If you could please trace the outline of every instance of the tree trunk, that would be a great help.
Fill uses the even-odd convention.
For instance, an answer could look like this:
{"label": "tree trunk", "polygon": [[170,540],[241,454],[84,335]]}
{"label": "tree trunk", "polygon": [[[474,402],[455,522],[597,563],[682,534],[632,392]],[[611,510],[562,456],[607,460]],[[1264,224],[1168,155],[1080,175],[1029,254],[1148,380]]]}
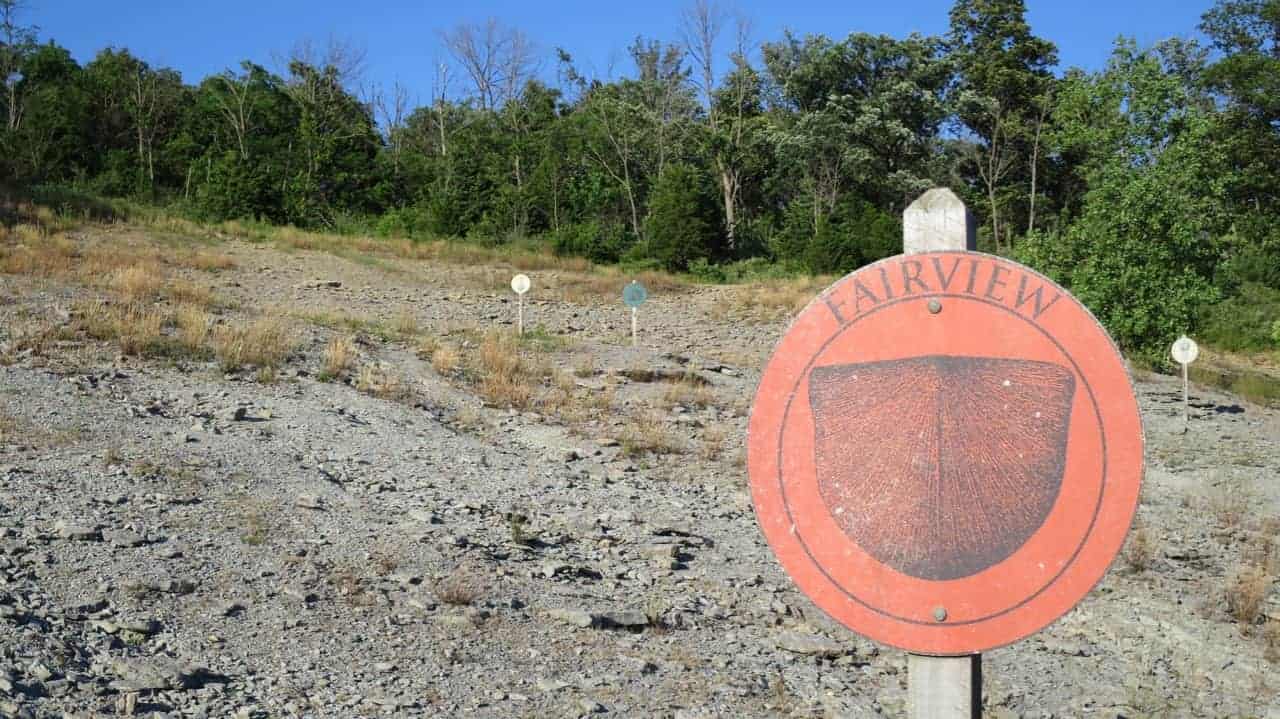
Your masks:
{"label": "tree trunk", "polygon": [[734,173],[722,163],[716,163],[721,165],[720,173],[725,219],[726,238],[728,247],[731,253],[737,249],[736,238],[736,228],[737,220],[736,213],[737,191],[737,179]]}

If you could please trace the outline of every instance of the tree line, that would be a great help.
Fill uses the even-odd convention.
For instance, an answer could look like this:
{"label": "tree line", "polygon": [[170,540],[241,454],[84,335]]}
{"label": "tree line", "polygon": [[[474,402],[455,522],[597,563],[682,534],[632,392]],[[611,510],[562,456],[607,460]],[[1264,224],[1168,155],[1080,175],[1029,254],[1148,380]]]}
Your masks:
{"label": "tree line", "polygon": [[304,227],[411,237],[453,237],[486,243],[537,240],[561,253],[729,279],[760,272],[840,273],[900,251],[902,209],[930,185],[951,186],[980,217],[980,248],[1021,259],[1068,286],[1098,315],[1127,350],[1155,354],[1179,333],[1197,328],[1229,349],[1260,350],[1280,345],[1280,229],[1280,0],[1217,0],[1198,25],[1209,43],[1173,38],[1145,48],[1120,38],[1102,70],[1056,72],[1057,48],[1027,25],[1024,0],[956,0],[945,36],[791,35],[755,43],[747,22],[707,0],[694,0],[668,40],[637,37],[628,48],[630,67],[621,77],[593,77],[564,48],[544,53],[521,31],[493,19],[440,33],[448,59],[431,68],[433,96],[414,107],[404,87],[362,88],[360,52],[341,42],[295,48],[276,71],[250,60],[191,85],[173,69],[153,66],[124,48],[106,47],[82,67],[67,50],[23,22],[20,0],[0,0],[1,178],[12,187],[70,186],[97,195],[144,198],[209,221],[243,218]]}

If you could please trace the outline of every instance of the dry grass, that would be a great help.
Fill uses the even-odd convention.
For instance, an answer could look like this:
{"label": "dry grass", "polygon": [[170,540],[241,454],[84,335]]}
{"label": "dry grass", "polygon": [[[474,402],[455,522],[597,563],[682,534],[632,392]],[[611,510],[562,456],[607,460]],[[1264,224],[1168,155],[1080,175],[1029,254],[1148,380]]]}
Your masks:
{"label": "dry grass", "polygon": [[707,407],[715,404],[715,395],[705,383],[694,379],[695,375],[687,375],[680,380],[669,383],[662,396],[662,403],[668,410],[678,405],[690,409],[698,409]]}
{"label": "dry grass", "polygon": [[151,263],[146,265],[135,265],[115,270],[110,276],[108,285],[119,297],[128,302],[138,303],[155,299],[158,295],[163,284],[163,279],[159,268]]}
{"label": "dry grass", "polygon": [[461,356],[459,352],[453,345],[447,344],[440,344],[430,355],[431,363],[434,370],[441,376],[448,376],[452,375],[457,371],[461,364]]}
{"label": "dry grass", "polygon": [[718,305],[713,312],[723,319],[731,316],[759,321],[770,321],[797,314],[835,279],[829,276],[820,276],[767,281],[737,288],[726,301]]}
{"label": "dry grass", "polygon": [[357,354],[356,344],[352,336],[340,336],[331,340],[322,353],[322,366],[320,379],[324,380],[339,379],[345,376],[354,365]]}
{"label": "dry grass", "polygon": [[406,309],[402,309],[396,316],[392,322],[391,327],[394,331],[404,337],[409,337],[416,336],[420,331],[420,327],[414,314]]}
{"label": "dry grass", "polygon": [[523,409],[530,406],[534,393],[533,372],[519,354],[519,343],[515,337],[507,333],[493,331],[486,334],[480,344],[476,355],[475,372],[478,378],[477,392],[485,402],[493,406]]}
{"label": "dry grass", "polygon": [[701,452],[702,456],[705,460],[712,461],[720,457],[723,453],[728,437],[728,433],[721,425],[711,425],[705,430],[702,437]]}
{"label": "dry grass", "polygon": [[156,308],[145,308],[134,305],[128,308],[120,314],[117,340],[123,353],[127,355],[143,355],[162,340],[165,315]]}
{"label": "dry grass", "polygon": [[1141,573],[1150,568],[1155,558],[1157,550],[1157,542],[1148,528],[1144,526],[1137,526],[1130,534],[1122,553],[1122,557],[1125,564],[1133,573]]}
{"label": "dry grass", "polygon": [[77,245],[64,236],[45,236],[36,228],[26,225],[17,225],[9,234],[9,242],[0,245],[0,272],[7,274],[52,277],[71,275],[75,272],[78,256]]}
{"label": "dry grass", "polygon": [[167,297],[176,303],[204,307],[211,307],[215,301],[215,295],[211,288],[193,283],[185,280],[175,279],[163,286],[162,291]]}
{"label": "dry grass", "polygon": [[478,581],[469,571],[458,569],[437,584],[435,588],[435,596],[441,603],[452,606],[468,606],[472,604],[481,596],[481,592]]}
{"label": "dry grass", "polygon": [[362,366],[355,384],[357,390],[382,399],[397,401],[405,401],[412,397],[411,385],[401,376],[382,364],[367,364]]}
{"label": "dry grass", "polygon": [[1253,566],[1243,566],[1225,588],[1225,597],[1227,612],[1240,626],[1242,633],[1249,633],[1261,617],[1267,594],[1273,579],[1263,567]]}
{"label": "dry grass", "polygon": [[1249,487],[1221,480],[1210,492],[1206,497],[1206,507],[1215,519],[1220,527],[1227,529],[1239,527],[1248,515],[1255,502],[1253,493]]}
{"label": "dry grass", "polygon": [[282,319],[273,316],[259,318],[245,325],[223,326],[216,327],[212,337],[214,353],[224,371],[231,372],[246,366],[254,366],[260,369],[273,370],[281,366],[295,347],[294,335]]}
{"label": "dry grass", "polygon": [[177,339],[183,347],[192,352],[207,352],[213,321],[212,317],[202,306],[194,304],[183,304],[174,312],[174,323],[176,327]]}
{"label": "dry grass", "polygon": [[215,272],[228,270],[237,267],[234,259],[227,255],[206,250],[192,249],[175,253],[168,256],[169,261],[174,265],[206,272]]}
{"label": "dry grass", "polygon": [[45,357],[59,339],[69,339],[68,332],[56,324],[44,318],[29,317],[24,319],[14,320],[7,329],[7,340],[0,344],[0,364],[13,364],[21,355],[28,354],[35,357]]}
{"label": "dry grass", "polygon": [[661,455],[682,453],[686,448],[678,436],[669,428],[661,415],[654,413],[643,413],[624,428],[620,441],[624,454],[631,457],[653,454]]}

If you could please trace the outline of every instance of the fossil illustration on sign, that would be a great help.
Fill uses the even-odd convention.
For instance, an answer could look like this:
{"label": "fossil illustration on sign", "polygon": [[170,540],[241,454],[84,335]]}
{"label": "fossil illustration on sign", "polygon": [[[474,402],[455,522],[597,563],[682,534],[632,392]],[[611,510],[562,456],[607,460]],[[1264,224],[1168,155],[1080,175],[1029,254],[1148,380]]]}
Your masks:
{"label": "fossil illustration on sign", "polygon": [[872,557],[906,575],[937,581],[965,578],[1004,561],[1043,526],[1058,496],[1064,473],[1075,377],[1067,368],[1050,362],[1013,359],[934,355],[884,361],[817,366],[810,373],[809,397],[814,419],[814,460],[819,493],[839,528]]}

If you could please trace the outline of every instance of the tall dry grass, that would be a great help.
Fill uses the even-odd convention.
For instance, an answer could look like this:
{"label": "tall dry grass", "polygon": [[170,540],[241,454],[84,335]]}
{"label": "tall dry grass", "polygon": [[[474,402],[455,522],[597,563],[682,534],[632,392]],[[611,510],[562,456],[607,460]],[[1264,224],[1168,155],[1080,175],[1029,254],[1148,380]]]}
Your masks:
{"label": "tall dry grass", "polygon": [[231,372],[250,366],[262,369],[275,369],[281,366],[296,346],[294,335],[286,322],[279,317],[265,316],[254,320],[247,324],[220,326],[214,329],[212,340],[214,354],[224,372]]}

